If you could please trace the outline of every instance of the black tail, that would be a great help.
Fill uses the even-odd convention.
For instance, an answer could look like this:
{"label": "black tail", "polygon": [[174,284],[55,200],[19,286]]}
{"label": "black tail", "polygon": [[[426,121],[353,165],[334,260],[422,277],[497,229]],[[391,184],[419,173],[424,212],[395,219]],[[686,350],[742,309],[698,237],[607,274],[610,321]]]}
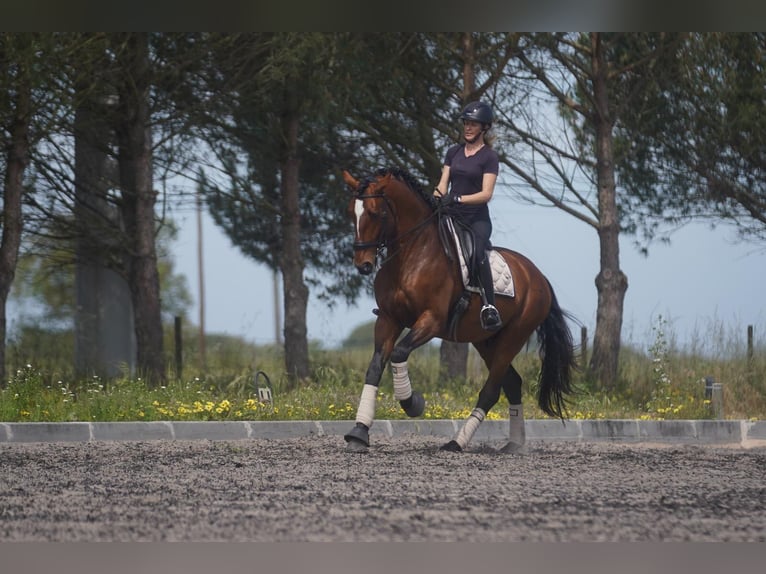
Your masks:
{"label": "black tail", "polygon": [[539,349],[542,364],[539,383],[538,402],[539,407],[548,415],[563,419],[566,411],[566,404],[565,395],[574,393],[570,374],[576,366],[572,334],[566,322],[567,313],[560,308],[555,294],[549,282],[552,299],[551,307],[547,317],[537,330]]}

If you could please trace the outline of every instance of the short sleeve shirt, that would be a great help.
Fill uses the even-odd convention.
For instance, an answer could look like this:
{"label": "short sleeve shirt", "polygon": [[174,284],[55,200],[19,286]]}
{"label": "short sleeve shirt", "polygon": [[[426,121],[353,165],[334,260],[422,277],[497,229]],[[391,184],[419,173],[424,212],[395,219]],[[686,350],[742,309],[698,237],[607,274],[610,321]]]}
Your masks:
{"label": "short sleeve shirt", "polygon": [[[450,167],[450,191],[457,195],[470,195],[480,192],[482,187],[484,173],[499,174],[499,158],[496,152],[490,147],[485,145],[475,154],[469,157],[465,157],[464,144],[457,144],[448,149],[444,164]],[[460,204],[460,214],[462,218],[470,222],[479,220],[490,221],[488,205],[486,203],[477,205]]]}

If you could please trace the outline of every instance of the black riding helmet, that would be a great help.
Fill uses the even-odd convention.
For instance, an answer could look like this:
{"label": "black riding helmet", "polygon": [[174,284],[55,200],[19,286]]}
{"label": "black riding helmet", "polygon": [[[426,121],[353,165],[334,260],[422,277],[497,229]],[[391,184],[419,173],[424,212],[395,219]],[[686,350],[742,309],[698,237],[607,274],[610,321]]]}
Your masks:
{"label": "black riding helmet", "polygon": [[479,101],[475,101],[466,105],[460,117],[461,120],[466,120],[475,121],[485,125],[487,130],[492,125],[493,119],[493,112],[491,107],[486,103]]}

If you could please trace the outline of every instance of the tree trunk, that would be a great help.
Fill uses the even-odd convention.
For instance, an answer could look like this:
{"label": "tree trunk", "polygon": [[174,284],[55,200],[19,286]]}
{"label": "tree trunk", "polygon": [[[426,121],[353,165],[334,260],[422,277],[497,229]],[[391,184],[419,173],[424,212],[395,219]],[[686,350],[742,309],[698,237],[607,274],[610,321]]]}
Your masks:
{"label": "tree trunk", "polygon": [[96,95],[84,96],[93,90],[89,83],[78,88],[78,104],[75,114],[75,199],[74,212],[77,232],[75,280],[75,373],[78,378],[97,376],[107,379],[121,375],[126,365],[130,375],[135,371],[135,340],[131,294],[125,278],[109,266],[109,255],[119,251],[120,243],[119,220],[116,208],[107,202],[106,195],[111,187],[118,183],[107,152],[112,142],[113,134],[106,115],[108,105],[103,97]]}
{"label": "tree trunk", "polygon": [[619,266],[619,224],[613,155],[612,120],[609,108],[605,59],[599,34],[591,34],[592,51],[593,84],[596,112],[594,117],[596,132],[597,177],[599,218],[600,271],[596,279],[598,297],[597,318],[590,369],[603,390],[613,390],[617,381],[624,299],[628,284],[627,278]]}
{"label": "tree trunk", "polygon": [[[440,346],[440,364],[443,375],[451,379],[467,379],[467,364],[469,352],[469,343],[443,340]],[[462,73],[463,77],[462,104],[466,105],[475,98],[475,50],[472,32],[463,32],[461,39],[461,53],[463,60],[463,68]]]}
{"label": "tree trunk", "polygon": [[129,244],[128,280],[132,296],[137,350],[137,364],[140,375],[146,377],[148,383],[154,386],[166,380],[158,269],[155,245],[155,212],[156,195],[153,186],[152,159],[149,102],[149,79],[148,35],[144,33],[130,33],[120,51],[119,108],[117,134],[119,153],[119,170],[125,223]]}
{"label": "tree trunk", "polygon": [[449,379],[458,379],[465,380],[467,377],[467,363],[469,351],[469,347],[468,343],[454,342],[446,340],[442,340],[440,347],[440,358],[441,374]]}
{"label": "tree trunk", "polygon": [[29,160],[29,127],[31,119],[31,88],[29,70],[24,63],[20,63],[14,103],[13,117],[8,128],[10,139],[8,143],[6,161],[6,171],[4,179],[2,214],[2,242],[0,246],[0,387],[4,387],[6,383],[5,358],[7,326],[6,304],[15,275],[23,228],[22,217],[23,176]]}
{"label": "tree trunk", "polygon": [[285,152],[281,169],[282,201],[281,221],[283,242],[280,257],[280,264],[283,277],[284,303],[284,333],[285,363],[288,379],[292,385],[309,376],[309,363],[306,321],[309,291],[303,279],[304,263],[301,251],[301,240],[299,194],[299,170],[300,162],[297,155],[299,118],[288,103],[288,111],[282,118],[285,135]]}

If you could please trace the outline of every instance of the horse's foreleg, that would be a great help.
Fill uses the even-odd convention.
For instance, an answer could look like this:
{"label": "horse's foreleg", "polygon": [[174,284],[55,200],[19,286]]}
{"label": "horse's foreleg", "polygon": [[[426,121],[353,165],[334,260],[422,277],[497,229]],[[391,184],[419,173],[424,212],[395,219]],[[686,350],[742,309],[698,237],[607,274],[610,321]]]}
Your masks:
{"label": "horse's foreleg", "polygon": [[423,414],[425,407],[425,400],[421,393],[413,391],[408,372],[407,361],[409,356],[414,349],[413,340],[414,340],[413,331],[411,331],[397,344],[392,353],[391,358],[394,397],[398,400],[402,408],[409,417],[417,417]]}
{"label": "horse's foreleg", "polygon": [[412,390],[407,367],[407,359],[413,350],[432,339],[437,329],[438,323],[430,314],[426,313],[415,323],[409,333],[393,346],[402,330],[395,323],[380,316],[376,322],[375,329],[376,350],[368,368],[357,414],[355,427],[344,437],[348,444],[347,450],[355,452],[365,452],[369,446],[369,430],[374,419],[375,405],[378,387],[386,362],[391,359],[394,383],[394,394],[405,412],[412,417],[420,416],[425,410],[425,400],[421,394]]}
{"label": "horse's foreleg", "polygon": [[412,390],[412,386],[410,380],[406,361],[397,363],[391,362],[392,370],[394,390],[394,396],[399,402],[405,413],[410,417],[417,417],[422,415],[425,409],[425,400],[421,393]]}
{"label": "horse's foreleg", "polygon": [[510,366],[507,371],[502,382],[502,389],[509,403],[509,440],[507,444],[499,450],[500,452],[514,454],[525,454],[527,451],[525,444],[526,440],[522,401],[522,378],[514,368]]}
{"label": "horse's foreleg", "polygon": [[377,392],[386,361],[382,349],[378,349],[374,353],[367,370],[365,380],[356,416],[356,425],[344,437],[347,443],[347,450],[351,452],[365,452],[369,446],[369,431],[374,421]]}
{"label": "horse's foreleg", "polygon": [[374,422],[377,391],[385,366],[390,356],[396,340],[401,333],[402,329],[397,323],[384,315],[379,315],[375,325],[375,350],[368,366],[356,417],[356,423],[353,429],[344,436],[347,443],[347,450],[353,452],[365,452],[369,446],[369,430]]}

